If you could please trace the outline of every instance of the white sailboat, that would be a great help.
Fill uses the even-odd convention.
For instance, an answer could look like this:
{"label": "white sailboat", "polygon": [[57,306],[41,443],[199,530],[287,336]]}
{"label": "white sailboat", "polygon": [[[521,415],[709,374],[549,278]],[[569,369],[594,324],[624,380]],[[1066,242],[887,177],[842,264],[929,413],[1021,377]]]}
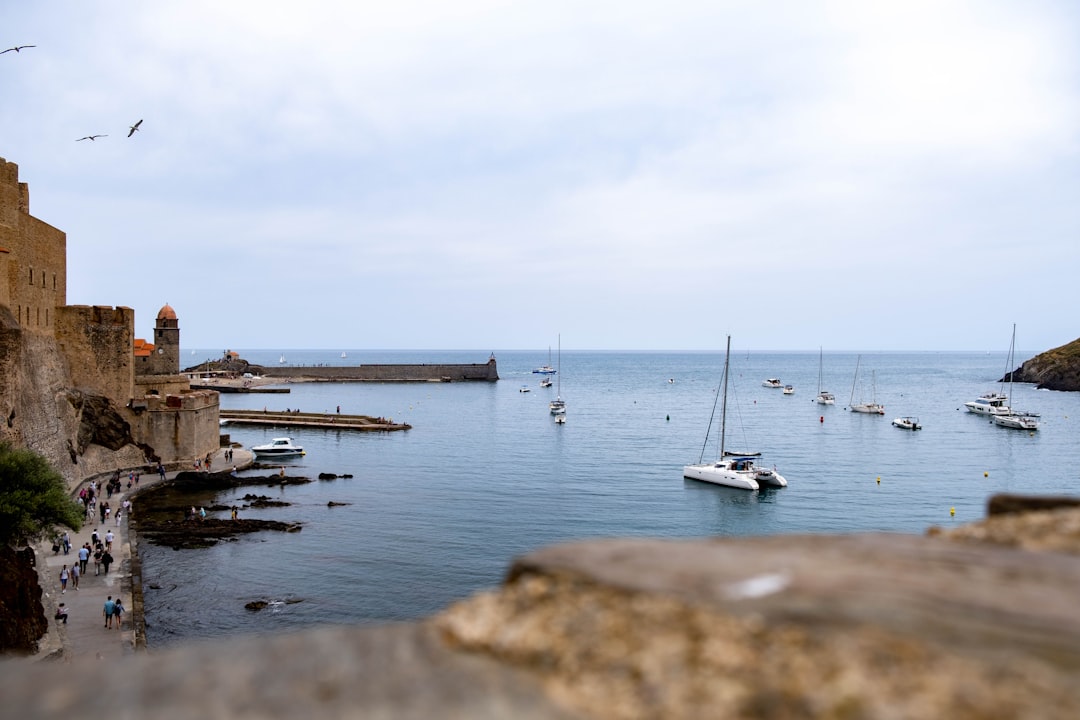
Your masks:
{"label": "white sailboat", "polygon": [[549,345],[548,360],[547,364],[533,370],[532,372],[535,374],[546,374],[544,375],[556,374],[556,369],[552,367],[551,362],[551,350]]}
{"label": "white sailboat", "polygon": [[566,410],[566,403],[561,397],[561,333],[558,337],[558,366],[555,372],[557,376],[557,391],[556,398],[549,402],[549,410],[551,414],[556,416],[556,421],[561,423],[566,421],[560,416],[565,416]]}
{"label": "white sailboat", "polygon": [[823,350],[819,347],[819,366],[818,389],[818,394],[815,400],[818,404],[829,405],[835,405],[835,398],[831,392],[822,389]]}
{"label": "white sailboat", "polygon": [[853,412],[871,414],[884,415],[884,406],[880,405],[876,403],[876,375],[874,375],[872,400],[868,403],[863,402],[860,396],[860,403],[854,403],[854,396],[858,378],[858,370],[861,359],[861,355],[857,357],[857,363],[852,388],[851,397],[849,400],[849,410]]}
{"label": "white sailboat", "polygon": [[[995,425],[1012,429],[1035,430],[1039,429],[1039,415],[1034,413],[1011,410],[1007,413],[993,415],[992,420]],[[1015,333],[1016,327],[1014,322],[1010,349],[1006,365],[1008,380],[1008,407],[1011,408],[1012,400],[1011,395],[1014,370],[1013,366],[1015,346]]]}
{"label": "white sailboat", "polygon": [[279,363],[282,364],[286,363],[286,359],[284,355],[285,354],[281,354],[279,358]]}
{"label": "white sailboat", "polygon": [[347,353],[344,351],[342,351],[340,355],[341,358],[344,359],[347,357]]}
{"label": "white sailboat", "polygon": [[711,417],[702,451],[698,463],[684,466],[684,478],[692,479],[719,485],[750,490],[757,490],[763,485],[778,487],[785,487],[787,483],[786,479],[774,470],[755,466],[755,460],[760,457],[760,453],[728,453],[725,448],[726,434],[726,413],[730,350],[730,336],[728,336],[723,379],[719,460],[707,464],[702,462],[712,423]]}

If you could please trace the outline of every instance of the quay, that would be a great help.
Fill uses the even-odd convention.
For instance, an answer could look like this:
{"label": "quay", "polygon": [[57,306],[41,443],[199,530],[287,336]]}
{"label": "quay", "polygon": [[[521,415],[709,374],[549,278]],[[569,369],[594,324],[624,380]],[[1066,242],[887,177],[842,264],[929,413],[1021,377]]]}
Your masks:
{"label": "quay", "polygon": [[300,427],[368,431],[391,431],[411,429],[411,425],[403,423],[394,423],[392,419],[371,416],[334,413],[315,413],[295,411],[221,410],[219,416],[223,424]]}

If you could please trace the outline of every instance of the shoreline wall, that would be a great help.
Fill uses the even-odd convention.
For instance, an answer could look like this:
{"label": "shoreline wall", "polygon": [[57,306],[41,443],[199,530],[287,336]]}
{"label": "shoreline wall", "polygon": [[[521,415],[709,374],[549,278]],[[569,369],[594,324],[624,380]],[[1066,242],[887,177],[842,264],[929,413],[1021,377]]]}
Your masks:
{"label": "shoreline wall", "polygon": [[494,382],[499,379],[496,362],[494,358],[485,363],[463,364],[373,364],[350,367],[296,367],[264,368],[264,377],[297,378],[307,378],[331,381],[415,382],[442,381],[450,382],[463,381],[481,381]]}

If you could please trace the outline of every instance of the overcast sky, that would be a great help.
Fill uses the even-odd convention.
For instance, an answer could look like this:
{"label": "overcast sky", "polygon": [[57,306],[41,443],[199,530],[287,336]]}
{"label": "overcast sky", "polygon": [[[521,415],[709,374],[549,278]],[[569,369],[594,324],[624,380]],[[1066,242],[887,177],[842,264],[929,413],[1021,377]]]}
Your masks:
{"label": "overcast sky", "polygon": [[136,310],[137,336],[151,337],[156,311],[167,301],[178,313],[184,347],[546,349],[561,332],[564,349],[720,349],[728,332],[742,348],[801,350],[1007,350],[1013,321],[1021,348],[1042,351],[1080,338],[1080,4],[1073,1],[604,1],[310,2],[160,0],[148,2],[4,2],[0,8],[0,46],[37,45],[0,56],[0,156],[17,164],[30,189],[31,213],[68,234],[68,303],[130,306]]}

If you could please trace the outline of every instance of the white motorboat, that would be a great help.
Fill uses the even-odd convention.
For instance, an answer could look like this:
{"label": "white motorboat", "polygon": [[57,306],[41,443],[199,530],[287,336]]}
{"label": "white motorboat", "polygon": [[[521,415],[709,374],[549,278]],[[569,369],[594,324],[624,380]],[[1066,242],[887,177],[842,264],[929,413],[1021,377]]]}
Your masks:
{"label": "white motorboat", "polygon": [[[723,384],[720,441],[720,459],[710,463],[699,462],[695,464],[684,466],[684,478],[696,480],[740,489],[757,490],[762,486],[785,487],[787,483],[786,479],[775,471],[757,466],[755,461],[760,457],[760,453],[731,453],[724,450],[726,430],[726,413],[730,350],[730,337],[728,335]],[[708,431],[704,442],[708,443]]]}
{"label": "white motorboat", "polygon": [[292,444],[291,438],[285,437],[280,438],[273,438],[270,443],[252,447],[251,450],[256,457],[278,457],[301,456],[305,454],[304,449],[300,446]]}
{"label": "white motorboat", "polygon": [[784,395],[793,395],[795,391],[794,386],[790,385],[785,385],[782,391]]}
{"label": "white motorboat", "polygon": [[780,388],[784,387],[779,378],[770,378],[763,381],[762,384],[764,387],[771,388]]}
{"label": "white motorboat", "polygon": [[[1007,413],[994,414],[991,421],[1000,427],[1032,431],[1039,429],[1039,414],[1012,410]],[[1006,363],[1006,373],[1009,391],[1008,399],[1009,407],[1013,403],[1011,398],[1013,377],[1015,371],[1012,367],[1014,359],[1015,345],[1015,334],[1016,328],[1014,323],[1009,354]]]}
{"label": "white motorboat", "polygon": [[914,431],[922,429],[922,427],[919,423],[917,417],[909,416],[897,417],[892,421],[892,425],[902,429],[906,429]]}
{"label": "white motorboat", "polygon": [[527,393],[531,391],[531,388],[527,385],[523,385],[519,388],[519,392],[523,393]]}
{"label": "white motorboat", "polygon": [[821,348],[819,348],[819,361],[818,394],[815,400],[818,404],[829,405],[835,405],[835,397],[831,392],[822,389],[822,376],[823,354]]}
{"label": "white motorboat", "polygon": [[540,387],[545,388],[551,387],[553,384],[552,380],[548,377],[544,377],[540,382]]}
{"label": "white motorboat", "polygon": [[974,400],[965,402],[965,406],[970,413],[994,416],[999,415],[1006,415],[1011,413],[1011,409],[1007,404],[1008,400],[1008,396],[997,392],[992,392],[980,396]]}
{"label": "white motorboat", "polygon": [[547,363],[531,371],[536,374],[544,374],[548,375],[552,374],[556,374],[557,370],[551,366],[551,356],[550,345],[549,348],[549,357]]}
{"label": "white motorboat", "polygon": [[884,406],[876,403],[876,375],[873,384],[873,390],[872,399],[870,403],[864,402],[861,397],[859,403],[854,403],[854,397],[857,383],[859,366],[861,359],[861,355],[857,357],[857,362],[848,409],[852,412],[868,414],[884,415],[885,411]]}

